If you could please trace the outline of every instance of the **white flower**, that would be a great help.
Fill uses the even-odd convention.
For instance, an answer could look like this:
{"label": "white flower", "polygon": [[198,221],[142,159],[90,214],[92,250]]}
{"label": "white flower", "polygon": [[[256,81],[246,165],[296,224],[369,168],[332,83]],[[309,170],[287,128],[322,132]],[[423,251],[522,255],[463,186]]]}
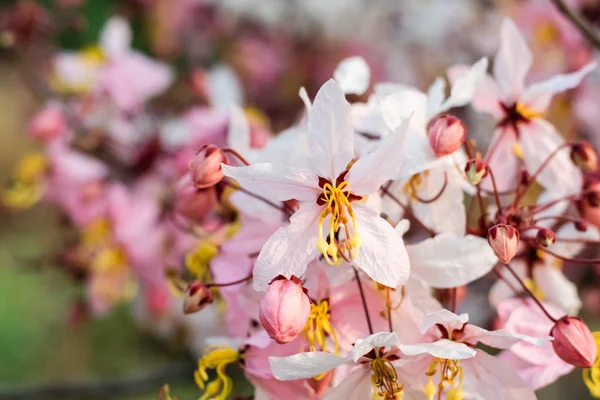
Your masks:
{"label": "white flower", "polygon": [[379,217],[376,212],[357,202],[365,196],[379,190],[380,186],[398,173],[404,152],[404,140],[409,118],[392,134],[387,136],[374,151],[354,161],[354,131],[350,116],[350,106],[344,97],[342,89],[334,80],[330,80],[321,88],[309,113],[307,141],[312,152],[312,161],[310,170],[268,163],[259,163],[246,167],[236,168],[223,165],[224,174],[238,181],[248,191],[265,194],[268,198],[278,201],[296,199],[302,202],[299,210],[290,218],[290,226],[280,229],[267,241],[258,258],[254,270],[254,285],[257,290],[265,290],[272,279],[281,274],[287,277],[303,275],[308,263],[320,252],[330,264],[341,264],[343,258],[350,260],[372,278],[383,285],[394,287],[407,279],[409,271],[408,259],[402,239],[387,222]]}

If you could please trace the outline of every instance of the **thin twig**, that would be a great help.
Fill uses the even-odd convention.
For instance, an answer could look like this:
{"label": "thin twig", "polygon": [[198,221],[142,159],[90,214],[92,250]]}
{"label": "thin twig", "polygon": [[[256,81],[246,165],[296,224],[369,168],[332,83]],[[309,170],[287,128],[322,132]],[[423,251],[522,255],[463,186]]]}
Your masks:
{"label": "thin twig", "polygon": [[550,0],[556,7],[567,19],[571,21],[580,32],[588,41],[592,45],[598,49],[600,49],[600,38],[597,33],[588,21],[584,17],[572,10],[567,6],[563,0]]}
{"label": "thin twig", "polygon": [[363,307],[365,312],[366,319],[370,335],[371,334],[375,333],[374,332],[371,320],[368,309],[364,292],[360,278],[359,273],[356,267],[352,266],[355,276],[359,290],[362,302]]}

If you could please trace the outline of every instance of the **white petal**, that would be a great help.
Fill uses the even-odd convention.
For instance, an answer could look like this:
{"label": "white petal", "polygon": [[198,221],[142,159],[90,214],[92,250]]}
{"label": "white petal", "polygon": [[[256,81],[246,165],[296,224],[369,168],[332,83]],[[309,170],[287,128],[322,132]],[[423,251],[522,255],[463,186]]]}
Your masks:
{"label": "white petal", "polygon": [[582,304],[578,294],[577,286],[564,275],[561,270],[551,265],[542,265],[533,268],[533,276],[534,280],[544,295],[546,301],[557,305],[570,315],[577,315]]}
{"label": "white petal", "polygon": [[371,371],[369,368],[358,368],[344,378],[340,384],[333,388],[329,389],[324,398],[326,400],[361,400],[370,399],[372,394]]}
{"label": "white petal", "polygon": [[410,228],[410,221],[407,219],[403,219],[398,222],[398,223],[395,228],[396,231],[402,238]]}
{"label": "white petal", "polygon": [[412,115],[409,127],[422,134],[424,134],[425,127],[427,122],[427,96],[423,93],[417,90],[404,90],[402,91],[393,93],[382,98],[381,103],[381,109],[383,117],[389,129],[393,131],[401,125],[405,119]]}
{"label": "white petal", "polygon": [[426,117],[428,120],[437,114],[441,112],[443,103],[446,95],[446,81],[441,77],[437,77],[433,83],[428,89],[427,94],[427,110]]}
{"label": "white petal", "polygon": [[495,400],[536,400],[535,392],[521,379],[513,367],[504,364],[496,357],[491,356],[481,350],[477,350],[477,355],[473,359],[460,363],[463,368],[465,380],[465,386],[472,392],[477,395],[476,399]]}
{"label": "white petal", "polygon": [[303,102],[304,103],[306,112],[308,113],[312,107],[312,104],[305,87],[301,87],[299,90],[299,96]]}
{"label": "white petal", "polygon": [[[513,128],[498,128],[495,132],[487,152],[484,158],[493,172],[496,182],[498,191],[503,192],[514,188],[519,170],[520,164],[520,160],[515,153],[516,137]],[[488,190],[494,190],[489,176],[482,181],[482,187]]]}
{"label": "white petal", "polygon": [[293,275],[300,277],[305,271],[308,264],[317,254],[316,242],[318,235],[318,220],[322,208],[315,204],[306,203],[302,205],[300,209],[291,217],[289,226],[277,230],[264,245],[256,261],[253,272],[253,287],[259,291],[266,291],[271,280],[279,275],[289,278]]}
{"label": "white petal", "polygon": [[441,309],[441,310],[431,313],[424,315],[420,321],[419,328],[422,334],[426,333],[429,329],[437,324],[441,324],[450,330],[457,329],[461,329],[463,325],[467,323],[469,320],[468,314],[465,313],[458,315],[446,309]]}
{"label": "white petal", "polygon": [[540,112],[544,112],[548,107],[553,96],[558,93],[577,87],[586,75],[596,68],[596,61],[586,65],[577,71],[567,74],[560,74],[541,82],[529,86],[521,98],[521,101],[528,107]]}
{"label": "white petal", "polygon": [[[537,170],[551,153],[564,143],[564,139],[558,133],[552,124],[542,119],[535,119],[528,123],[519,125],[520,132],[519,139],[524,155],[524,161],[530,174],[534,174]],[[581,190],[582,184],[582,176],[581,172],[570,159],[568,147],[560,150],[554,155],[552,159],[537,177],[537,181],[547,190],[557,195],[568,195],[577,193]]]}
{"label": "white petal", "polygon": [[346,179],[350,185],[351,191],[356,194],[368,194],[376,192],[387,181],[397,176],[402,166],[400,160],[404,158],[407,129],[411,119],[410,115],[392,134],[388,135],[380,142],[378,147],[372,152],[359,158],[350,169]]}
{"label": "white petal", "polygon": [[375,212],[363,205],[357,204],[353,206],[356,217],[358,234],[362,237],[363,242],[358,255],[354,260],[354,264],[361,269],[374,280],[386,286],[394,288],[408,279],[410,268],[408,256],[402,239],[390,224],[383,219]]}
{"label": "white petal", "polygon": [[[571,239],[596,240],[600,240],[600,235],[597,228],[589,224],[585,232],[578,231],[572,223],[567,223],[559,228],[556,232],[556,238]],[[570,242],[566,242],[557,240],[552,246],[551,251],[569,258],[573,257],[582,251],[586,245],[584,244]],[[546,254],[544,259],[548,258],[550,262],[547,264],[551,264],[554,258]],[[553,214],[557,216],[561,214]]]}
{"label": "white petal", "polygon": [[386,347],[397,347],[400,343],[398,336],[395,332],[379,332],[362,339],[358,339],[355,344],[352,351],[352,361],[357,362],[363,356],[375,348]]}
{"label": "white petal", "polygon": [[411,202],[411,206],[416,217],[420,219],[424,224],[438,232],[451,232],[462,236],[465,232],[466,222],[466,215],[462,187],[463,177],[457,174],[452,174],[453,167],[448,168],[442,167],[430,169],[430,170],[420,175],[421,181],[419,185],[414,187],[417,189],[419,197],[425,199],[431,199],[438,195],[440,191],[444,186],[444,182],[447,181],[445,188],[440,197],[431,203],[426,203],[415,200]]}
{"label": "white petal", "polygon": [[539,346],[544,344],[553,339],[549,336],[539,337],[534,337],[518,333],[513,333],[503,329],[493,331],[489,331],[473,325],[468,325],[465,330],[465,336],[461,338],[461,342],[468,343],[475,346],[479,342],[498,349],[507,349],[522,341]]}
{"label": "white petal", "polygon": [[[515,290],[520,292],[520,284],[505,268],[499,271],[502,275],[504,279],[497,280],[492,286],[488,294],[488,299],[491,305],[495,307],[502,301],[512,297],[515,295]],[[522,280],[527,276],[527,265],[521,260],[513,260],[510,265],[514,271]]]}
{"label": "white petal", "polygon": [[370,69],[363,57],[355,56],[342,60],[338,65],[334,73],[334,78],[340,85],[345,94],[352,94],[361,95],[365,93],[369,86],[370,80]]}
{"label": "white petal", "polygon": [[477,62],[467,71],[456,79],[452,84],[450,96],[441,106],[439,112],[447,111],[450,108],[463,106],[470,102],[477,88],[480,81],[486,74],[488,63],[488,59],[484,57]]}
{"label": "white petal", "polygon": [[225,64],[218,64],[210,70],[207,76],[207,90],[212,104],[217,108],[228,110],[231,106],[244,104],[242,87],[239,79],[231,67]]}
{"label": "white petal", "polygon": [[502,91],[506,100],[516,100],[523,91],[525,82],[525,78],[532,64],[532,55],[524,39],[513,22],[510,18],[505,18],[501,27],[500,40],[500,47],[493,63],[494,76],[498,85]]}
{"label": "white petal", "polygon": [[106,54],[112,57],[125,53],[130,49],[132,38],[132,32],[129,23],[124,17],[118,16],[114,16],[106,22],[100,33],[99,40],[99,45]]}
{"label": "white petal", "polygon": [[401,352],[408,356],[414,356],[422,354],[429,354],[435,357],[439,358],[455,360],[462,360],[471,358],[475,356],[476,352],[472,349],[462,343],[455,342],[445,339],[441,339],[432,343],[427,343],[407,345],[399,345]]}
{"label": "white petal", "polygon": [[269,357],[269,361],[273,375],[276,379],[284,381],[291,380],[310,378],[337,367],[346,363],[347,359],[331,353],[317,351],[319,352],[304,352],[296,354],[292,356],[284,357]]}
{"label": "white petal", "polygon": [[312,107],[308,115],[308,133],[307,138],[309,146],[313,153],[313,164],[316,173],[325,178],[336,179],[340,173],[344,171],[354,156],[354,129],[352,124],[350,104],[346,100],[342,89],[336,81],[329,79],[321,88],[317,94]]}
{"label": "white petal", "polygon": [[487,274],[497,262],[497,258],[485,239],[471,235],[459,236],[452,233],[443,233],[417,244],[406,246],[411,264],[411,269],[413,274],[435,288],[449,288],[465,285]]}
{"label": "white petal", "polygon": [[227,137],[228,147],[229,147],[237,151],[243,156],[247,156],[250,150],[250,126],[242,108],[236,105],[233,105],[230,110],[230,115],[228,135]]}
{"label": "white petal", "polygon": [[280,201],[295,199],[302,201],[315,201],[321,192],[318,185],[318,178],[311,170],[271,164],[272,163],[259,163],[244,167],[231,167],[222,163],[222,170],[224,175],[234,179],[245,189],[251,192],[262,195],[271,200]]}
{"label": "white petal", "polygon": [[436,167],[449,166],[452,164],[452,158],[449,156],[438,158],[433,151],[427,137],[420,131],[416,131],[411,128],[407,134],[405,156],[402,161],[402,165],[396,179],[401,181],[410,179],[413,175]]}

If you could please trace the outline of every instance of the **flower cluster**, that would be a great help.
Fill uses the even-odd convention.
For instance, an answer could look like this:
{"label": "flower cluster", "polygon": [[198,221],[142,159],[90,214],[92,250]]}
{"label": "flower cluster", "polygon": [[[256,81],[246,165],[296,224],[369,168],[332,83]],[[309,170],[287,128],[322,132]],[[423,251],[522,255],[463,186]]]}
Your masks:
{"label": "flower cluster", "polygon": [[[195,98],[193,107],[160,108],[160,99],[173,85],[183,84],[172,67],[132,48],[132,30],[124,17],[114,17],[107,22],[95,47],[55,54],[45,89],[52,93],[29,125],[29,134],[44,150],[24,156],[1,194],[2,206],[14,210],[29,208],[41,201],[59,206],[72,233],[61,254],[65,269],[85,286],[85,309],[91,314],[107,313],[117,303],[134,299],[134,317],[165,340],[184,329],[189,347],[200,357],[194,377],[203,399],[227,400],[237,387],[229,372],[235,365],[255,387],[255,399],[534,399],[536,391],[578,367],[592,395],[600,397],[599,337],[577,316],[583,302],[568,272],[600,260],[577,255],[589,244],[600,244],[600,185],[597,156],[591,143],[565,138],[547,118],[553,96],[575,88],[597,68],[590,55],[571,72],[530,84],[527,78],[534,56],[515,23],[507,17],[501,24],[498,48],[491,64],[485,56],[471,65],[455,65],[423,91],[402,82],[381,81],[362,56],[345,57],[312,98],[304,87],[294,87],[305,107],[275,135],[271,126],[286,120],[280,114],[243,106],[244,85],[256,105],[277,103],[260,92],[275,82],[282,61],[254,37],[235,47],[236,51],[262,54],[265,65],[244,64],[239,75],[253,85],[243,84],[232,68],[223,64],[196,71],[184,80]],[[485,124],[471,123],[475,112],[491,115]],[[493,313],[478,311],[489,300]],[[171,398],[167,386],[161,390],[161,398]]]}

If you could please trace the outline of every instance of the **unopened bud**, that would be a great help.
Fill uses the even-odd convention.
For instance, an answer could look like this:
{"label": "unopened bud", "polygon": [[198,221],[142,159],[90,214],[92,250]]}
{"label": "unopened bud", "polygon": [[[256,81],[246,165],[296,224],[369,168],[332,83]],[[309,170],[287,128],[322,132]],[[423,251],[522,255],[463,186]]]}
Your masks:
{"label": "unopened bud", "polygon": [[574,222],[574,225],[577,231],[582,232],[586,232],[588,228],[588,224],[586,221],[582,220],[578,220]]}
{"label": "unopened bud", "polygon": [[588,222],[599,228],[600,228],[600,182],[589,183],[584,187],[585,193],[577,204],[581,216]]}
{"label": "unopened bud", "polygon": [[510,225],[498,224],[491,227],[488,231],[487,239],[490,246],[496,255],[502,263],[507,264],[510,262],[515,255],[517,251],[519,243],[519,231]]}
{"label": "unopened bud", "polygon": [[311,307],[310,300],[307,295],[307,290],[302,287],[302,281],[298,278],[294,276],[288,279],[280,275],[271,282],[267,291],[260,304],[259,317],[261,323],[271,338],[281,344],[287,343],[295,339],[303,330],[310,315]]}
{"label": "unopened bud", "polygon": [[564,316],[556,322],[550,333],[553,338],[552,345],[557,355],[564,361],[576,367],[583,368],[588,368],[592,367],[595,361],[598,349],[593,335],[584,321],[579,318],[574,317]]}
{"label": "unopened bud", "polygon": [[213,298],[211,293],[209,289],[203,284],[197,281],[192,281],[188,286],[184,294],[183,305],[183,310],[184,314],[191,314],[197,312],[201,310],[207,305],[213,302]]}
{"label": "unopened bud", "polygon": [[598,166],[598,158],[596,153],[593,148],[589,143],[584,141],[580,141],[572,146],[570,156],[573,163],[583,170],[589,172],[593,172],[597,170]]}
{"label": "unopened bud", "polygon": [[198,189],[204,189],[215,185],[221,181],[224,176],[221,169],[221,163],[226,163],[227,159],[220,149],[212,145],[204,145],[201,149],[190,163],[190,169],[194,186]]}
{"label": "unopened bud", "polygon": [[554,232],[550,229],[546,228],[542,228],[537,231],[536,239],[538,243],[544,247],[547,247],[554,243],[555,243],[556,238]]}
{"label": "unopened bud", "polygon": [[466,129],[463,123],[457,118],[448,114],[442,114],[432,120],[428,127],[428,132],[429,142],[434,152],[437,157],[442,157],[453,153],[460,148],[464,141],[466,136]]}
{"label": "unopened bud", "polygon": [[488,168],[487,164],[483,161],[478,159],[470,159],[466,164],[465,169],[465,173],[469,181],[474,185],[478,185],[484,177],[486,177],[488,173]]}
{"label": "unopened bud", "polygon": [[187,173],[178,182],[175,189],[175,209],[177,213],[192,221],[199,222],[215,207],[218,201],[217,193],[214,187],[210,187],[206,189],[199,189],[195,188],[192,181],[191,174]]}

